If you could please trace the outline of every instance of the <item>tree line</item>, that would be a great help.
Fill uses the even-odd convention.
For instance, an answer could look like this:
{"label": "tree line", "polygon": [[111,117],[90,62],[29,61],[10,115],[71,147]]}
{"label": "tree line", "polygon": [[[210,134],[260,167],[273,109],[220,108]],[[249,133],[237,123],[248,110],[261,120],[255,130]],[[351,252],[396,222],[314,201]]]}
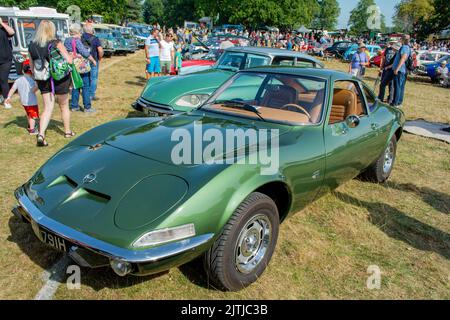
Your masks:
{"label": "tree line", "polygon": [[[82,0],[0,0],[0,6],[18,6],[22,8],[27,8],[31,6],[44,6],[56,8],[62,13],[71,5],[76,5],[80,7],[83,19],[95,14],[104,16],[105,22],[121,24],[131,21],[138,21],[150,24],[157,22],[162,25],[175,26],[182,26],[185,20],[194,21],[206,16],[212,17],[216,26],[225,23],[242,24],[249,28],[255,28],[265,26],[276,26],[283,30],[291,30],[304,25],[313,29],[331,30],[336,28],[341,9],[337,0],[94,0],[90,1]],[[397,5],[393,19],[394,23],[394,31],[409,33],[422,37],[438,32],[446,28],[450,23],[450,17],[448,0],[401,0]],[[377,18],[371,8],[376,4],[374,0],[360,0],[350,14],[348,25],[351,33],[356,35],[366,33],[370,31],[386,31],[385,16],[380,12]]]}

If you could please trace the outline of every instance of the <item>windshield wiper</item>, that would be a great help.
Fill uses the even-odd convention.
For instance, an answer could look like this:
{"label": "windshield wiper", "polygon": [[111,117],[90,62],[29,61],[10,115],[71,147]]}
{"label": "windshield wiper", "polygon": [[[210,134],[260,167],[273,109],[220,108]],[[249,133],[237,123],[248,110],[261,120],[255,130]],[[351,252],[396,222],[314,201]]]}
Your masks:
{"label": "windshield wiper", "polygon": [[224,100],[222,101],[216,101],[216,103],[222,104],[227,107],[231,108],[242,109],[251,112],[255,113],[262,121],[267,121],[261,116],[261,112],[259,112],[257,107],[241,101],[235,100]]}

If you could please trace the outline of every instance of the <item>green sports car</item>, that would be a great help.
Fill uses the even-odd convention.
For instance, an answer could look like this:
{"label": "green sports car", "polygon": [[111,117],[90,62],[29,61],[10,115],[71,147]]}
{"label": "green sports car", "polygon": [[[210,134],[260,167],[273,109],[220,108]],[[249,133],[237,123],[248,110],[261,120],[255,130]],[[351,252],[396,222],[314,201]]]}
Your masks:
{"label": "green sports car", "polygon": [[288,67],[263,67],[236,73],[225,83],[200,107],[189,112],[167,118],[131,118],[104,124],[85,133],[67,145],[44,164],[15,194],[19,204],[12,212],[19,218],[30,223],[38,238],[55,249],[66,252],[80,265],[94,268],[109,266],[119,275],[144,275],[159,272],[188,262],[202,255],[206,271],[215,287],[225,290],[239,290],[258,280],[268,264],[276,247],[280,224],[328,191],[361,174],[380,184],[388,179],[394,166],[397,143],[401,137],[404,120],[402,111],[381,103],[363,82],[344,73],[329,70]]}
{"label": "green sports car", "polygon": [[295,66],[313,68],[323,68],[324,66],[322,62],[311,56],[298,52],[272,48],[260,47],[233,47],[225,50],[222,55],[214,66],[202,66],[203,70],[189,74],[173,77],[154,77],[149,80],[141,95],[132,106],[136,110],[145,112],[153,116],[178,114],[189,111],[197,107],[207,100],[211,94],[229,78],[238,71],[251,68],[270,65],[275,66]]}

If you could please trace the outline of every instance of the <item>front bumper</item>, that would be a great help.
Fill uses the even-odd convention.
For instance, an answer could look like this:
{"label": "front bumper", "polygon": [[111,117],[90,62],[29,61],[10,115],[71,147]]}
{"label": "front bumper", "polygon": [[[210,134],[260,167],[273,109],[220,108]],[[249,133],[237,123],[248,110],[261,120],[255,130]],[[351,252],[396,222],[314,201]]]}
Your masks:
{"label": "front bumper", "polygon": [[27,196],[23,186],[15,190],[15,196],[20,205],[12,210],[16,216],[24,221],[33,222],[41,228],[45,229],[66,240],[71,244],[68,254],[71,258],[81,266],[94,268],[109,265],[109,260],[118,260],[127,262],[133,265],[133,270],[131,273],[137,275],[145,275],[163,271],[175,266],[188,262],[203,252],[209,247],[214,235],[212,233],[197,236],[187,239],[147,249],[139,250],[133,250],[116,246],[85,234],[48,217],[39,210]]}
{"label": "front bumper", "polygon": [[148,101],[142,97],[139,97],[136,102],[131,105],[135,110],[139,111],[144,112],[152,116],[168,116],[183,113],[182,111],[174,110],[171,106],[167,105],[160,104]]}

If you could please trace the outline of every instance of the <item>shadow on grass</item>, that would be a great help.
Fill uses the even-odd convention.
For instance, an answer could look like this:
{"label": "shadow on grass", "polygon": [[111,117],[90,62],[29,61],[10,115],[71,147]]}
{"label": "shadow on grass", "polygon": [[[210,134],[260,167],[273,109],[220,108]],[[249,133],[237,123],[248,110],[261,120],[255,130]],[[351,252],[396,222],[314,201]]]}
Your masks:
{"label": "shadow on grass", "polygon": [[211,290],[216,291],[218,290],[213,285],[208,279],[207,275],[204,269],[203,260],[203,256],[200,256],[192,261],[183,265],[179,267],[180,272],[192,283],[200,287]]}
{"label": "shadow on grass", "polygon": [[[27,129],[28,127],[28,121],[26,116],[17,116],[15,119],[8,122],[3,125],[3,128],[7,128],[11,126],[15,126],[21,128]],[[52,119],[49,124],[47,130],[51,130],[55,132],[60,134],[64,134],[64,130],[60,128],[62,128],[63,127],[63,123],[61,121],[57,121]]]}
{"label": "shadow on grass", "polygon": [[411,183],[407,183],[401,184],[392,182],[388,182],[386,185],[387,188],[391,188],[402,191],[412,192],[421,197],[423,201],[432,207],[436,210],[445,214],[450,214],[450,195],[431,189],[427,187],[418,187]]}
{"label": "shadow on grass", "polygon": [[339,199],[349,204],[359,206],[367,209],[370,215],[369,220],[381,230],[389,236],[395,239],[400,240],[417,249],[425,251],[431,251],[436,253],[445,258],[450,260],[450,235],[409,216],[397,209],[385,203],[364,201],[343,193],[337,192],[333,194]]}
{"label": "shadow on grass", "polygon": [[147,79],[144,77],[140,76],[136,76],[134,81],[130,81],[130,80],[125,81],[124,80],[125,84],[134,86],[143,87],[146,85]]}
{"label": "shadow on grass", "polygon": [[[56,251],[36,238],[29,223],[24,223],[16,217],[12,216],[9,221],[10,235],[6,240],[16,243],[22,252],[29,257],[32,261],[43,269],[48,270],[58,261],[62,258],[64,254]],[[113,289],[131,287],[160,277],[165,275],[170,271],[166,271],[147,276],[133,276],[131,275],[123,277],[118,276],[108,267],[95,268],[95,269],[81,267],[81,283],[97,291],[107,288]],[[179,267],[184,276],[195,285],[205,288],[215,289],[209,285],[203,268],[201,257],[195,260]],[[64,267],[64,274],[58,275],[65,281],[67,276],[65,273],[66,267]],[[69,264],[77,264],[67,257]]]}
{"label": "shadow on grass", "polygon": [[[6,239],[17,244],[22,252],[28,256],[32,261],[43,269],[47,270],[53,266],[58,260],[62,258],[64,254],[54,250],[49,246],[43,243],[35,236],[30,224],[23,222],[13,215],[9,220],[10,236]],[[109,267],[104,267],[95,269],[85,268],[81,268],[82,272],[81,283],[97,291],[106,288],[123,288],[132,286],[160,277],[168,272],[165,272],[143,277],[130,276],[122,277],[117,276]],[[69,258],[68,258],[69,264],[76,264]],[[63,278],[67,276],[64,273]]]}
{"label": "shadow on grass", "polygon": [[45,244],[40,241],[35,235],[29,223],[24,223],[15,216],[11,216],[9,220],[10,235],[8,236],[7,241],[16,243],[22,252],[28,256],[37,265],[44,269],[48,269],[58,260],[64,255],[62,253],[52,250]]}

